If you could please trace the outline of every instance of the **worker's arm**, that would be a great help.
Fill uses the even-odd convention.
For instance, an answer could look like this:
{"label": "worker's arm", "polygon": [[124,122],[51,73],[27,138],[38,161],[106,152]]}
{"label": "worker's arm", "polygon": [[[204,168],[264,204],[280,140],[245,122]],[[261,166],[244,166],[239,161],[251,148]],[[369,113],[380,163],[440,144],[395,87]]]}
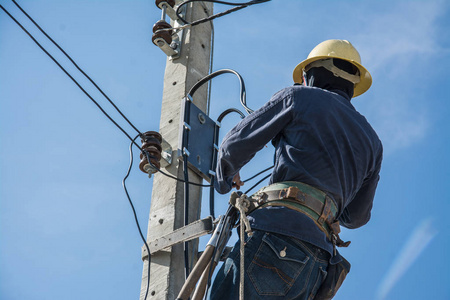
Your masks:
{"label": "worker's arm", "polygon": [[218,158],[216,173],[215,188],[219,193],[224,194],[231,190],[233,178],[246,163],[260,150],[280,132],[292,119],[292,91],[283,90],[273,96],[271,100],[262,107],[239,122],[225,137],[220,148]]}
{"label": "worker's arm", "polygon": [[344,227],[352,229],[358,228],[366,224],[370,220],[372,207],[376,189],[380,178],[379,174],[381,166],[382,155],[380,154],[377,160],[377,163],[373,171],[364,181],[361,187],[352,201],[344,209],[339,219],[340,222]]}

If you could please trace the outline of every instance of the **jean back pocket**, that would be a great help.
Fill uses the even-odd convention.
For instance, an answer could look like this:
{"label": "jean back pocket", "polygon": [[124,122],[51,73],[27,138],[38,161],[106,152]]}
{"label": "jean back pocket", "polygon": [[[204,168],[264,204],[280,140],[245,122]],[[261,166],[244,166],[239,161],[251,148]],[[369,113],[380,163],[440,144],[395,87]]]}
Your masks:
{"label": "jean back pocket", "polygon": [[[310,258],[310,254],[306,251],[304,251],[296,244],[291,241],[289,237],[279,236],[267,233],[264,236],[260,245],[248,268],[247,273],[259,295],[285,296],[290,290],[305,267]],[[302,276],[304,283],[296,282],[297,289],[300,285],[304,286],[307,280],[306,276]]]}

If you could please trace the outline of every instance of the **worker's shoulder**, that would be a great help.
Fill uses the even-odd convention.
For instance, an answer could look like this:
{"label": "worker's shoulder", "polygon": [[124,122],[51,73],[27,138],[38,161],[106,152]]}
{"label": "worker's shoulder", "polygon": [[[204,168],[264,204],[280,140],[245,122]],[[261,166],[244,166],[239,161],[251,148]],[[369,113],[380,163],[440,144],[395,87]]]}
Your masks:
{"label": "worker's shoulder", "polygon": [[272,96],[272,100],[278,101],[281,100],[286,100],[288,101],[295,98],[300,98],[305,95],[310,93],[311,88],[303,85],[295,84],[296,85],[289,86],[282,89],[277,92]]}
{"label": "worker's shoulder", "polygon": [[298,84],[294,84],[294,85],[286,87],[274,94],[274,97],[297,97],[295,98],[310,96],[318,96],[324,94],[326,94],[326,91],[322,89],[314,87],[306,86]]}

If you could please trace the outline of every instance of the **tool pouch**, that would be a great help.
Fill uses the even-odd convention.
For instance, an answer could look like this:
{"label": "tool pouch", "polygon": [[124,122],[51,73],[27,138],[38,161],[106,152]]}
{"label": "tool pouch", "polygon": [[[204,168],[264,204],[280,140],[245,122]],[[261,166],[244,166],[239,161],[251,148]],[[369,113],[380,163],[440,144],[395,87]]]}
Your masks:
{"label": "tool pouch", "polygon": [[345,258],[341,256],[342,257],[342,261],[334,265],[330,264],[327,269],[327,275],[324,281],[320,287],[313,300],[329,300],[333,298],[336,294],[350,270],[351,265]]}

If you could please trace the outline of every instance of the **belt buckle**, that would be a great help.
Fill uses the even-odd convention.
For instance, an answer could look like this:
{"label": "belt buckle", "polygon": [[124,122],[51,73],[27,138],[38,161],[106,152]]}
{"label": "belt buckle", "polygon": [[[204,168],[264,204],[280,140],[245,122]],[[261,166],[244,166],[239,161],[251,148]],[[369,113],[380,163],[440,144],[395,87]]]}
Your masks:
{"label": "belt buckle", "polygon": [[296,199],[297,197],[297,193],[298,195],[299,189],[296,187],[289,187],[286,194],[286,197],[290,199]]}
{"label": "belt buckle", "polygon": [[283,199],[289,199],[296,200],[300,202],[305,202],[306,198],[306,194],[299,190],[300,189],[294,186],[292,186],[285,189],[283,189],[280,193],[280,198]]}

